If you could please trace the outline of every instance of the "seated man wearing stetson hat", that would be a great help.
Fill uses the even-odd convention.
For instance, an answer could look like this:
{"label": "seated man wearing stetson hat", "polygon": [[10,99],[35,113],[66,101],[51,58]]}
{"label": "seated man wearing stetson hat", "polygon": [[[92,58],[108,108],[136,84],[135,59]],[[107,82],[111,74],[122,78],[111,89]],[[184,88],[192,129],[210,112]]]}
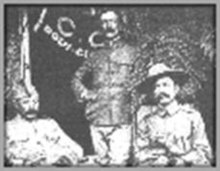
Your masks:
{"label": "seated man wearing stetson hat", "polygon": [[157,63],[150,68],[149,71],[145,86],[151,85],[154,88],[152,92],[155,103],[155,105],[141,107],[137,114],[137,129],[136,148],[135,155],[137,160],[140,165],[157,166],[187,166],[195,165],[199,166],[210,165],[212,157],[210,144],[209,144],[205,130],[205,125],[201,115],[192,105],[186,104],[180,104],[177,97],[181,87],[188,80],[188,75],[181,70],[173,69],[162,63]]}

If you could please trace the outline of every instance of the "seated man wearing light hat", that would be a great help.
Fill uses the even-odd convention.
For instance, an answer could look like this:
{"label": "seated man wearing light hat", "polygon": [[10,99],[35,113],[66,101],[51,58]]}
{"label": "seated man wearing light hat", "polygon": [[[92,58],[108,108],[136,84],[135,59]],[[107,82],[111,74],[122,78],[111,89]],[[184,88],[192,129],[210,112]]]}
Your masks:
{"label": "seated man wearing light hat", "polygon": [[145,83],[145,86],[153,85],[153,96],[155,105],[141,107],[137,114],[137,134],[135,155],[137,160],[140,165],[161,166],[184,166],[193,165],[202,166],[211,164],[212,157],[210,144],[209,144],[205,130],[205,125],[201,115],[192,105],[186,104],[180,104],[177,97],[181,87],[188,79],[188,75],[181,70],[173,69],[162,63],[157,63],[149,69],[148,77]]}
{"label": "seated man wearing light hat", "polygon": [[5,158],[7,165],[12,166],[45,166],[52,165],[61,166],[66,166],[76,165],[81,157],[83,156],[83,150],[80,145],[79,145],[67,136],[62,129],[61,129],[56,121],[50,118],[38,118],[39,102],[39,97],[37,92],[34,87],[31,87],[31,91],[27,91],[23,85],[17,85],[13,91],[13,103],[16,110],[16,116],[10,120],[6,122],[5,142]]}

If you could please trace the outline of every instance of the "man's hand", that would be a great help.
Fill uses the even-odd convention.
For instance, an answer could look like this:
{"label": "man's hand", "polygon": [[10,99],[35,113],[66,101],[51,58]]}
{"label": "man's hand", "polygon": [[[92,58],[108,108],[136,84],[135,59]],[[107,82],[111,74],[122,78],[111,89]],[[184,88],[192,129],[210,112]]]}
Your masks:
{"label": "man's hand", "polygon": [[169,159],[169,161],[168,165],[171,166],[184,166],[185,164],[185,162],[182,158],[178,157],[173,157]]}
{"label": "man's hand", "polygon": [[164,156],[166,155],[163,155],[159,156],[154,162],[153,161],[151,165],[156,166],[164,166],[168,165],[169,161],[168,157]]}
{"label": "man's hand", "polygon": [[66,156],[62,156],[52,165],[59,166],[69,166],[73,165],[72,161],[67,157]]}
{"label": "man's hand", "polygon": [[150,109],[148,109],[150,108],[146,106],[142,106],[138,109],[137,114],[137,123],[145,127],[146,123],[146,119],[151,113]]}
{"label": "man's hand", "polygon": [[85,99],[86,100],[95,100],[97,97],[97,93],[94,92],[90,90],[86,90],[82,93],[81,97]]}
{"label": "man's hand", "polygon": [[165,156],[165,150],[163,149],[152,149],[148,150],[150,149],[144,149],[146,150],[142,149],[144,150],[138,151],[136,157],[137,155],[138,159],[141,163],[145,163],[147,161],[155,161],[161,157],[159,156]]}

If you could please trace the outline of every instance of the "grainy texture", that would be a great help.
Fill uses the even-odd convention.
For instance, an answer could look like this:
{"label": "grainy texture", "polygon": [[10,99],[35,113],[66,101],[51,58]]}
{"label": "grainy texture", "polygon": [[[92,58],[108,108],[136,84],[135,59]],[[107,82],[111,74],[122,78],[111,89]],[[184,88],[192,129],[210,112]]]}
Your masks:
{"label": "grainy texture", "polygon": [[[78,104],[71,90],[70,82],[72,75],[82,64],[84,60],[82,56],[78,57],[75,52],[79,48],[85,49],[89,51],[93,49],[88,41],[88,39],[93,32],[100,29],[99,17],[102,11],[112,9],[116,11],[120,14],[123,25],[123,36],[127,42],[140,48],[139,55],[141,57],[135,64],[139,69],[131,82],[132,85],[140,83],[144,81],[147,73],[147,68],[154,62],[162,61],[170,65],[183,68],[190,74],[191,78],[189,82],[185,85],[182,91],[182,99],[196,103],[205,121],[208,137],[215,152],[214,136],[215,122],[215,63],[216,59],[215,54],[215,12],[213,6],[128,6],[85,6],[81,7],[65,6],[47,6],[47,13],[40,28],[36,33],[33,29],[37,22],[44,6],[29,6],[27,9],[29,17],[30,39],[30,49],[32,64],[33,83],[36,87],[40,95],[40,113],[48,115],[56,119],[67,134],[82,145],[87,154],[92,154],[91,140],[89,136],[88,122],[84,117],[84,104]],[[10,101],[10,90],[16,81],[18,76],[19,56],[20,50],[19,48],[20,36],[18,32],[19,15],[17,6],[7,8],[6,13],[5,72],[6,85],[5,93],[7,102],[6,105],[6,118],[9,118],[13,111]],[[73,36],[64,38],[67,43],[71,44],[74,49],[68,51],[68,45],[63,47],[59,46],[57,42],[52,40],[51,36],[44,31],[45,26],[48,25],[56,32],[60,34],[57,28],[57,21],[62,16],[66,16],[72,19],[76,26]],[[98,38],[93,40],[98,44],[103,42]],[[64,25],[64,30],[71,31],[70,27]],[[138,87],[141,91],[144,87]],[[144,100],[148,101],[148,96]]]}

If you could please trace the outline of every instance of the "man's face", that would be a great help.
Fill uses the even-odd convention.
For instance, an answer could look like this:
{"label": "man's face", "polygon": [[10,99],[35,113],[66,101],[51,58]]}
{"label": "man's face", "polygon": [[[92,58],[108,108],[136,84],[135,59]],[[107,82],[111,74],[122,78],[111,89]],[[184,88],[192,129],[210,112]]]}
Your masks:
{"label": "man's face", "polygon": [[117,14],[112,11],[107,11],[109,12],[106,12],[101,15],[102,27],[104,31],[106,37],[108,38],[112,38],[116,36],[117,34],[118,36],[119,30],[118,18]]}
{"label": "man's face", "polygon": [[39,108],[39,101],[38,97],[24,97],[18,100],[18,105],[17,107],[22,116],[28,119],[36,118]]}
{"label": "man's face", "polygon": [[155,83],[154,96],[155,99],[160,105],[165,106],[169,104],[174,100],[176,96],[179,91],[179,86],[176,84],[175,83],[171,77],[167,76],[159,78]]}

